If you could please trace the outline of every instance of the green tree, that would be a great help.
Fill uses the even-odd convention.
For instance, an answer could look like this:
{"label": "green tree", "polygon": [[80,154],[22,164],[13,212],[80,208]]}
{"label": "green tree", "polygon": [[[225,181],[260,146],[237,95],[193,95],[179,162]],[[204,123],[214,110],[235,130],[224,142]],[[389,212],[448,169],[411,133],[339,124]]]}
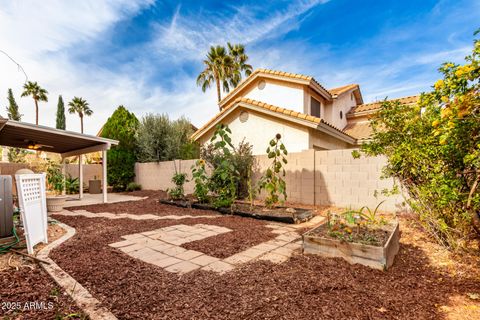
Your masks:
{"label": "green tree", "polygon": [[7,108],[6,108],[8,119],[17,121],[21,121],[22,114],[20,114],[18,105],[17,104],[13,95],[12,89],[8,89],[7,99],[8,99],[9,104]]}
{"label": "green tree", "polygon": [[158,115],[148,114],[141,119],[137,134],[137,155],[138,161],[143,162],[164,161],[176,159],[193,159],[199,157],[199,146],[189,138],[195,132],[191,123],[184,117],[173,121],[169,119],[168,115],[164,114]]}
{"label": "green tree", "polygon": [[93,112],[90,108],[88,102],[84,99],[80,97],[74,97],[71,102],[68,103],[69,108],[68,110],[70,114],[77,113],[79,116],[81,124],[81,133],[85,132],[84,131],[83,120],[84,116],[89,116],[93,114]]}
{"label": "green tree", "polygon": [[444,76],[434,84],[432,92],[422,94],[417,105],[403,105],[398,102],[385,102],[371,121],[373,132],[372,141],[362,146],[362,150],[368,155],[383,155],[387,157],[388,162],[384,170],[386,176],[397,178],[408,194],[408,202],[418,215],[426,230],[440,242],[453,248],[458,248],[466,245],[466,240],[479,237],[480,230],[480,109],[480,41],[476,40],[472,54],[466,57],[466,63],[461,65],[448,62],[443,64],[439,70]]}
{"label": "green tree", "polygon": [[21,97],[32,96],[33,99],[35,104],[36,124],[37,126],[39,122],[39,114],[38,103],[39,101],[48,102],[48,96],[47,98],[48,91],[40,87],[37,82],[33,82],[29,81],[23,85],[24,90],[23,93],[22,92]]}
{"label": "green tree", "polygon": [[65,109],[63,99],[61,95],[59,95],[57,107],[56,122],[56,128],[59,129],[65,130],[66,128],[66,124]]}
{"label": "green tree", "polygon": [[127,110],[124,106],[119,106],[110,117],[102,128],[100,135],[105,138],[115,139],[119,141],[119,146],[112,146],[107,155],[108,178],[108,183],[117,191],[121,191],[125,190],[128,184],[133,181],[135,175],[134,168],[136,160],[135,152],[136,138],[136,134],[139,124],[139,122],[135,115]]}
{"label": "green tree", "polygon": [[[13,94],[12,89],[8,89],[7,97],[9,104],[7,108],[6,108],[8,119],[17,121],[21,121],[22,114],[19,113],[19,108],[14,98]],[[27,153],[27,151],[19,148],[8,148],[8,162],[21,163],[25,162],[25,156]]]}
{"label": "green tree", "polygon": [[253,69],[251,65],[247,63],[248,57],[245,52],[245,47],[241,44],[232,44],[228,42],[227,45],[229,52],[229,54],[232,58],[234,62],[234,67],[232,73],[229,78],[229,83],[232,88],[234,88],[241,82],[242,78],[242,74],[243,72],[247,78],[251,74]]}

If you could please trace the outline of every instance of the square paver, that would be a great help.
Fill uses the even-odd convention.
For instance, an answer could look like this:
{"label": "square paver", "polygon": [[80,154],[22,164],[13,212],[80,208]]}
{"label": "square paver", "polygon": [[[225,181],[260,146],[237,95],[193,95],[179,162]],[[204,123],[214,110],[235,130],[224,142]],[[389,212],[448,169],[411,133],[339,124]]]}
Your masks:
{"label": "square paver", "polygon": [[143,247],[143,248],[129,253],[129,255],[135,258],[143,260],[149,256],[150,255],[152,255],[159,252],[153,250],[149,248]]}
{"label": "square paver", "polygon": [[269,252],[259,258],[261,260],[269,261],[273,263],[280,263],[284,262],[288,260],[288,257],[287,257],[283,255],[271,252]]}
{"label": "square paver", "polygon": [[203,255],[203,253],[198,251],[192,250],[187,250],[175,256],[176,258],[184,260],[190,260],[197,257],[201,255]]}
{"label": "square paver", "polygon": [[200,268],[200,266],[191,262],[187,261],[184,261],[171,265],[164,270],[166,270],[170,272],[183,274],[194,270]]}
{"label": "square paver", "polygon": [[243,264],[251,261],[254,258],[240,254],[236,254],[222,260],[224,262],[235,265]]}
{"label": "square paver", "polygon": [[241,252],[242,255],[252,258],[256,258],[261,255],[265,253],[265,251],[259,250],[254,248],[250,248],[246,250]]}
{"label": "square paver", "polygon": [[166,249],[161,252],[170,256],[177,256],[177,255],[186,251],[188,251],[185,249],[177,246],[173,246],[171,247]]}
{"label": "square paver", "polygon": [[233,270],[234,268],[235,267],[230,264],[222,261],[216,261],[204,267],[202,267],[202,270],[217,272],[222,274],[223,273]]}
{"label": "square paver", "polygon": [[141,260],[148,263],[152,263],[156,261],[168,258],[169,256],[156,251],[155,252],[141,258]]}
{"label": "square paver", "polygon": [[169,266],[183,261],[174,257],[168,257],[163,259],[152,261],[151,263],[160,267],[165,268]]}
{"label": "square paver", "polygon": [[173,245],[163,242],[161,242],[161,243],[155,246],[151,246],[150,248],[159,252],[163,252],[167,249],[173,247]]}
{"label": "square paver", "polygon": [[144,245],[136,243],[137,244],[134,244],[129,246],[118,248],[122,251],[126,253],[129,253],[144,248]]}
{"label": "square paver", "polygon": [[290,257],[292,254],[292,252],[293,250],[283,247],[280,247],[270,252],[280,254],[286,256],[286,257]]}
{"label": "square paver", "polygon": [[205,266],[217,261],[219,261],[219,259],[218,258],[206,255],[203,255],[199,256],[190,260],[190,262],[197,264],[201,266]]}
{"label": "square paver", "polygon": [[258,245],[251,248],[253,248],[265,252],[270,251],[275,249],[279,247],[278,246],[270,244],[264,243],[262,243]]}
{"label": "square paver", "polygon": [[110,244],[108,245],[114,248],[126,247],[127,246],[135,244],[129,240],[124,240],[122,241]]}

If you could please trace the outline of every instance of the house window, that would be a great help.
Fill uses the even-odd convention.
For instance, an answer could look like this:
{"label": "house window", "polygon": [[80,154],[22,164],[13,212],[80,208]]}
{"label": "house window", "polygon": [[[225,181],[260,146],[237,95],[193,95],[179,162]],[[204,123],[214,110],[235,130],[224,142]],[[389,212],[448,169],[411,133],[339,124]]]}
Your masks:
{"label": "house window", "polygon": [[340,116],[340,119],[343,119],[343,111],[340,111],[340,115],[339,113]]}
{"label": "house window", "polygon": [[355,100],[354,99],[354,95],[355,94],[351,93],[351,101]]}
{"label": "house window", "polygon": [[258,86],[257,86],[259,90],[263,90],[265,88],[266,84],[267,83],[263,80],[261,80],[258,84]]}
{"label": "house window", "polygon": [[247,121],[249,117],[249,113],[245,111],[241,111],[239,117],[240,122],[243,123],[247,122]]}
{"label": "house window", "polygon": [[312,116],[316,117],[320,117],[320,102],[312,97],[311,100],[311,104],[310,108],[311,108],[310,112]]}

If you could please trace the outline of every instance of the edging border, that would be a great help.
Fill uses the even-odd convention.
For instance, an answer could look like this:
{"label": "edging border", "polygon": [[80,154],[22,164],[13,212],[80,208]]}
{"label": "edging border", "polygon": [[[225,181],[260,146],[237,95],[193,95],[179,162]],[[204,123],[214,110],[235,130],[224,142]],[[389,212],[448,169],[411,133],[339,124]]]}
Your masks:
{"label": "edging border", "polygon": [[89,293],[85,288],[66,272],[57,265],[49,256],[51,250],[57,247],[75,235],[76,231],[74,228],[60,222],[56,222],[60,227],[66,230],[66,234],[49,244],[38,252],[37,257],[50,263],[49,264],[41,263],[40,264],[45,271],[52,277],[57,284],[63,288],[80,308],[93,320],[104,320],[114,320],[118,319],[109,310],[102,306],[100,302]]}

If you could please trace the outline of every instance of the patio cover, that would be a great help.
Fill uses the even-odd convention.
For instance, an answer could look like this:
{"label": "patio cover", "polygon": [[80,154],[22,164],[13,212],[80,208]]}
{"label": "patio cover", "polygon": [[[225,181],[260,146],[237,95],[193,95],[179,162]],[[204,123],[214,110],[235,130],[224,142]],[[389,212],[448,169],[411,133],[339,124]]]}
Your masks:
{"label": "patio cover", "polygon": [[[102,151],[103,181],[103,201],[107,202],[107,187],[105,182],[107,181],[107,155],[106,151],[113,145],[118,145],[118,141],[94,136],[37,125],[5,119],[0,117],[0,145],[4,146],[28,149],[56,153],[60,154],[62,158],[73,156],[79,156],[79,176],[80,184],[83,185],[83,178],[82,155],[88,153]],[[80,188],[80,200],[83,196],[83,188]]]}
{"label": "patio cover", "polygon": [[51,152],[60,154],[63,158],[93,152],[107,150],[113,145],[117,145],[118,141],[74,132],[56,129],[43,126],[0,118],[0,145],[28,149],[32,149],[40,151]]}

